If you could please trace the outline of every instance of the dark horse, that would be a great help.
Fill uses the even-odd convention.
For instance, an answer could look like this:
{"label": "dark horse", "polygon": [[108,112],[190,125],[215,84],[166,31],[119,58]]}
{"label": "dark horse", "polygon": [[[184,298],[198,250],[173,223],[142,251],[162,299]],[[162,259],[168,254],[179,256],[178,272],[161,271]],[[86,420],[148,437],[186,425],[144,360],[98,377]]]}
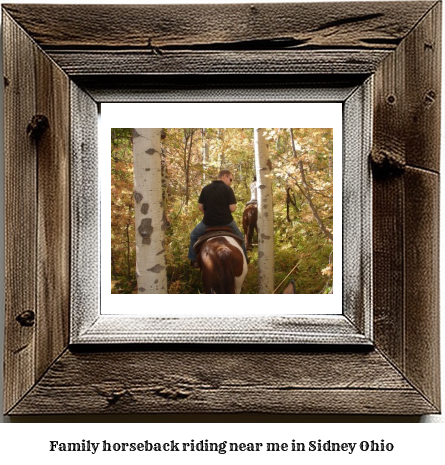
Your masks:
{"label": "dark horse", "polygon": [[252,250],[252,240],[255,229],[258,235],[257,223],[258,215],[257,201],[253,202],[249,202],[246,206],[243,213],[243,228],[245,236],[245,240],[246,250]]}
{"label": "dark horse", "polygon": [[211,237],[212,233],[206,235],[199,239],[195,245],[195,249],[197,253],[197,261],[201,270],[205,292],[209,294],[231,294],[240,293],[242,284],[247,273],[247,262],[238,238],[230,232],[225,232],[226,235],[220,230],[218,235]]}

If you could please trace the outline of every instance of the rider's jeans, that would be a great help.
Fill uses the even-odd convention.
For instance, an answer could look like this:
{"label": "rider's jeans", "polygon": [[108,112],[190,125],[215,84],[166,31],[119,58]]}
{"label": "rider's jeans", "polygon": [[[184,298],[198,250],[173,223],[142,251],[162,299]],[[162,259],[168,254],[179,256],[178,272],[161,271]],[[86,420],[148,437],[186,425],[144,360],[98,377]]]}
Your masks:
{"label": "rider's jeans", "polygon": [[[209,226],[205,225],[205,224],[201,222],[192,230],[190,237],[190,244],[188,256],[189,259],[195,261],[197,260],[197,256],[193,249],[194,244],[197,242],[198,238],[202,236],[206,231]],[[239,229],[234,219],[230,224],[220,226],[226,226],[231,228],[234,234],[235,234],[244,240],[244,237],[242,233]],[[244,242],[242,244],[242,248],[247,259],[247,254]]]}

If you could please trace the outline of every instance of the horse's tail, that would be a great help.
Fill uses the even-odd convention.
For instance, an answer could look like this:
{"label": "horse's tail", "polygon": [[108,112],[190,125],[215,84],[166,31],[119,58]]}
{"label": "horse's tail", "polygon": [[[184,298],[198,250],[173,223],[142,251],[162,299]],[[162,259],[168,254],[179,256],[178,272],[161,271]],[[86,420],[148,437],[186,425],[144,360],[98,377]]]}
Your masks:
{"label": "horse's tail", "polygon": [[230,294],[235,294],[235,277],[233,269],[233,265],[232,260],[233,260],[232,251],[226,246],[222,245],[217,248],[216,253],[218,263],[217,270],[218,268],[219,280],[220,286],[219,293]]}

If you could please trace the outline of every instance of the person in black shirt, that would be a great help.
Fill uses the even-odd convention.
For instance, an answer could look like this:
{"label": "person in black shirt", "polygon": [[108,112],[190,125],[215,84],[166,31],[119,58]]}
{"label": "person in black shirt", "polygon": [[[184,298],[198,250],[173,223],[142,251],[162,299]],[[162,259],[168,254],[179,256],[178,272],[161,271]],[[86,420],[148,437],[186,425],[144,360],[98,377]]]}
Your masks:
{"label": "person in black shirt", "polygon": [[[200,236],[204,234],[208,227],[221,226],[229,226],[235,234],[244,240],[243,236],[231,214],[236,210],[236,200],[234,192],[230,186],[233,179],[232,173],[228,170],[221,170],[218,175],[218,179],[203,188],[198,201],[198,207],[204,215],[203,219],[192,231],[190,237],[190,244],[188,257],[191,261],[192,266],[198,267],[196,254],[192,248]],[[242,247],[247,259],[247,253],[243,241]]]}

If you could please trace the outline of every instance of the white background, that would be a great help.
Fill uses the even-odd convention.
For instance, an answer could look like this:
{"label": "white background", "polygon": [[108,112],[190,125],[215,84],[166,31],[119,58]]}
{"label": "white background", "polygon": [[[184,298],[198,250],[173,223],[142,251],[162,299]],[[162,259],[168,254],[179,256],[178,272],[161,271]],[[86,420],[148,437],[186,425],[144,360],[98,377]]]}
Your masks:
{"label": "white background", "polygon": [[[128,417],[94,416],[31,417],[13,420],[3,417],[4,424],[0,425],[0,460],[4,463],[44,462],[50,464],[103,463],[104,458],[109,463],[121,463],[125,461],[133,464],[170,463],[180,461],[184,463],[244,463],[251,460],[261,464],[279,460],[280,463],[305,463],[356,464],[358,459],[363,464],[424,463],[443,463],[445,430],[444,415],[425,416],[420,418],[392,417],[336,416],[317,416],[292,417],[284,416],[258,417],[254,415],[246,420],[252,422],[259,421],[259,424],[244,424],[245,416],[219,416],[180,417],[164,416],[132,416]],[[290,453],[262,453],[258,455],[244,453],[220,455],[215,453],[170,455],[135,453],[131,455],[116,452],[109,456],[84,453],[49,453],[49,440],[74,441],[90,440],[99,442],[106,438],[109,442],[154,441],[167,441],[171,439],[187,441],[192,438],[221,441],[226,440],[242,442],[255,441],[263,442],[296,440],[301,441],[322,439],[343,442],[356,442],[373,439],[378,442],[383,439],[396,445],[393,453],[378,452],[347,455],[343,453],[314,453],[294,456]],[[184,421],[202,421],[210,424],[161,424],[167,422],[180,422]],[[445,399],[443,386],[445,369],[443,362],[445,358],[442,344],[442,399]],[[0,350],[3,351],[3,339],[4,321],[2,317],[0,332]],[[414,423],[418,421],[437,424],[424,425]],[[170,0],[170,3],[188,3],[184,1]],[[440,326],[444,334],[444,317]],[[71,3],[91,3],[79,0]],[[445,143],[442,128],[442,148]],[[440,258],[443,271],[443,251]],[[96,425],[90,422],[100,422],[105,424]],[[55,422],[67,422],[61,426]],[[135,424],[119,424],[133,421]],[[252,3],[241,0],[238,3]],[[442,197],[442,209],[445,202]]]}
{"label": "white background", "polygon": [[[341,277],[342,237],[342,191],[341,187],[342,165],[342,103],[208,103],[201,104],[181,103],[143,104],[101,104],[100,142],[102,218],[101,227],[101,314],[149,314],[154,317],[152,308],[162,308],[165,315],[196,315],[211,316],[232,315],[241,316],[250,314],[240,309],[248,309],[256,315],[307,314],[317,315],[342,313]],[[110,185],[111,168],[110,159],[110,132],[113,127],[129,128],[138,127],[229,127],[233,128],[246,127],[334,128],[334,257],[334,294],[296,295],[226,295],[222,298],[215,299],[213,295],[163,295],[111,294],[110,278],[111,274]],[[290,272],[294,264],[289,264]],[[240,202],[238,208],[243,208]]]}

